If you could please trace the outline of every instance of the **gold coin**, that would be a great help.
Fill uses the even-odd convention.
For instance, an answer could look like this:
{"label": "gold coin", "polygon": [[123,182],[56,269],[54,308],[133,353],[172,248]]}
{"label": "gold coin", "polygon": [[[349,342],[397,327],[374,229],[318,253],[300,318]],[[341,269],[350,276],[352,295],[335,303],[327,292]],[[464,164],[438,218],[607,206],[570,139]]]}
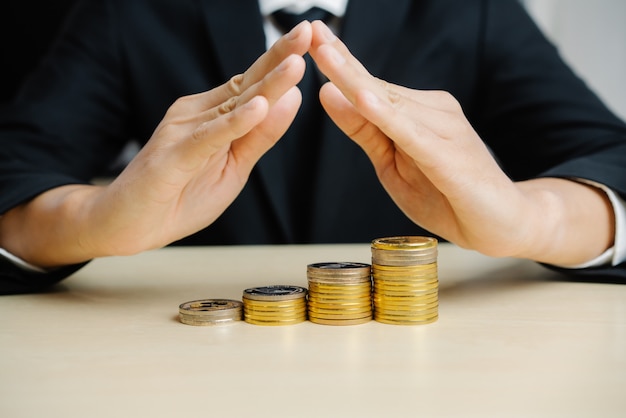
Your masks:
{"label": "gold coin", "polygon": [[351,315],[335,315],[321,314],[311,315],[309,318],[310,321],[319,320],[352,320],[369,319],[373,319],[373,313],[367,313],[369,314]]}
{"label": "gold coin", "polygon": [[384,318],[376,317],[375,315],[374,319],[378,322],[394,325],[423,325],[432,323],[437,321],[438,315],[431,316],[433,317],[423,319],[413,320],[406,319],[398,320]]}
{"label": "gold coin", "polygon": [[432,275],[424,276],[414,276],[410,277],[406,276],[385,276],[377,277],[373,280],[372,287],[383,285],[391,286],[404,285],[408,286],[413,285],[425,285],[429,284],[438,283],[439,279],[437,273]]}
{"label": "gold coin", "polygon": [[306,317],[297,318],[289,319],[262,320],[246,317],[244,322],[256,325],[269,326],[273,326],[292,325],[304,322],[306,321]]}
{"label": "gold coin", "polygon": [[300,313],[306,311],[306,306],[300,307],[296,309],[282,310],[264,310],[252,309],[244,308],[244,314],[247,315],[251,314],[268,315],[291,315]]}
{"label": "gold coin", "polygon": [[436,262],[438,254],[437,248],[433,248],[428,250],[386,250],[372,248],[372,268],[382,266],[402,267],[414,265],[422,265]]}
{"label": "gold coin", "polygon": [[429,289],[419,291],[415,290],[410,292],[408,291],[405,292],[401,291],[397,292],[384,290],[379,290],[372,293],[372,299],[383,297],[389,300],[420,299],[434,297],[438,297],[438,287],[434,287]]}
{"label": "gold coin", "polygon": [[391,237],[386,237],[373,240],[371,244],[372,248],[388,250],[406,249],[409,250],[423,250],[432,248],[437,246],[437,239],[432,237],[416,236],[395,236]]}
{"label": "gold coin", "polygon": [[439,306],[439,302],[436,298],[435,300],[427,302],[412,303],[398,304],[376,303],[373,305],[376,310],[382,310],[403,312],[417,310],[423,310],[428,309],[435,308]]}
{"label": "gold coin", "polygon": [[417,283],[431,281],[438,279],[438,273],[434,272],[434,273],[411,275],[390,275],[377,275],[373,277],[373,284],[382,282],[392,284],[400,282],[413,283]]}
{"label": "gold coin", "polygon": [[314,319],[339,320],[355,320],[360,319],[367,318],[371,319],[374,313],[370,312],[369,313],[349,314],[335,314],[317,313],[309,315],[309,320]]}
{"label": "gold coin", "polygon": [[344,308],[356,308],[367,307],[372,305],[371,299],[368,299],[361,302],[356,302],[348,300],[346,301],[342,301],[331,303],[326,302],[322,301],[318,301],[314,299],[310,299],[308,302],[308,308],[314,307],[321,308],[335,308],[339,309]]}
{"label": "gold coin", "polygon": [[310,322],[322,325],[344,326],[353,325],[357,325],[366,323],[371,321],[372,319],[370,316],[365,318],[355,319],[335,319],[313,318],[309,318]]}
{"label": "gold coin", "polygon": [[417,283],[431,281],[438,279],[438,273],[434,273],[414,275],[378,275],[373,277],[373,284],[383,282],[392,284],[400,282],[413,283]]}
{"label": "gold coin", "polygon": [[410,307],[384,306],[375,306],[373,311],[380,314],[400,316],[410,316],[421,315],[426,312],[436,313],[440,307],[436,305],[417,307]]}
{"label": "gold coin", "polygon": [[429,307],[417,308],[410,310],[400,310],[388,309],[384,308],[376,309],[376,312],[380,315],[391,318],[398,317],[407,317],[426,316],[438,313],[438,306]]}
{"label": "gold coin", "polygon": [[431,295],[438,292],[438,287],[434,287],[430,289],[420,290],[400,290],[396,291],[390,290],[379,290],[374,293],[374,298],[379,297],[389,298],[400,297],[412,298],[413,297],[421,297],[427,295]]}
{"label": "gold coin", "polygon": [[385,309],[403,311],[408,310],[408,311],[416,309],[426,309],[430,307],[438,306],[438,300],[434,300],[429,302],[422,302],[414,303],[409,301],[402,303],[388,303],[377,301],[373,304],[374,310],[381,310]]}
{"label": "gold coin", "polygon": [[436,268],[431,268],[427,270],[418,270],[414,269],[410,270],[383,270],[377,271],[372,275],[372,279],[376,282],[376,279],[386,279],[397,280],[398,277],[407,277],[421,279],[419,278],[437,276],[438,273]]}
{"label": "gold coin", "polygon": [[[382,266],[402,268],[407,267],[416,267],[420,265],[429,265],[436,262],[437,258],[437,253],[436,249],[427,253],[406,251],[393,251],[372,249],[372,266],[379,268]],[[372,272],[374,272],[376,268],[372,267]]]}
{"label": "gold coin", "polygon": [[369,280],[365,282],[338,284],[319,283],[315,282],[309,282],[309,290],[314,290],[336,292],[336,291],[347,292],[351,292],[362,291],[371,287],[371,281]]}
{"label": "gold coin", "polygon": [[305,315],[301,315],[297,316],[288,316],[284,317],[280,316],[276,317],[251,316],[244,316],[244,321],[248,322],[252,321],[261,322],[275,322],[288,323],[293,321],[298,322],[305,321],[308,317]]}
{"label": "gold coin", "polygon": [[400,266],[392,266],[386,265],[372,264],[372,270],[373,274],[393,271],[398,272],[406,272],[429,271],[438,269],[438,264],[436,260],[431,263],[427,264],[420,264]]}
{"label": "gold coin", "polygon": [[314,284],[332,286],[338,286],[336,287],[355,285],[366,285],[371,283],[371,276],[357,280],[349,280],[343,281],[335,280],[331,281],[327,280],[317,280],[319,279],[309,277],[307,281],[309,285]]}
{"label": "gold coin", "polygon": [[268,302],[264,301],[260,302],[246,299],[248,298],[243,298],[243,307],[253,307],[259,309],[288,309],[306,305],[306,299],[304,298],[290,301]]}
{"label": "gold coin", "polygon": [[440,281],[436,278],[420,282],[416,281],[411,282],[407,281],[398,281],[394,282],[390,281],[375,281],[373,288],[375,292],[377,288],[378,289],[384,289],[395,290],[404,289],[409,290],[428,289],[434,287],[438,287]]}
{"label": "gold coin", "polygon": [[292,310],[270,311],[263,311],[247,309],[244,309],[244,316],[273,316],[278,317],[297,316],[305,314],[308,308],[304,307],[297,309]]}
{"label": "gold coin", "polygon": [[385,310],[402,311],[412,311],[416,309],[426,309],[436,307],[438,306],[438,301],[435,300],[428,303],[412,303],[408,302],[402,303],[393,303],[377,302],[373,304],[373,308],[377,311]]}
{"label": "gold coin", "polygon": [[359,299],[365,299],[371,297],[372,289],[363,292],[343,293],[337,292],[333,293],[310,291],[309,295],[309,299],[325,299],[329,300],[346,299],[354,300]]}
{"label": "gold coin", "polygon": [[314,290],[310,291],[309,297],[317,297],[330,299],[353,298],[357,298],[368,297],[372,294],[372,289],[367,289],[362,291],[354,292],[326,292],[328,291],[321,292]]}
{"label": "gold coin", "polygon": [[371,303],[372,295],[368,294],[363,296],[355,297],[348,297],[348,296],[332,298],[322,297],[312,297],[308,299],[309,304],[312,301],[316,303],[323,304],[367,304]]}
{"label": "gold coin", "polygon": [[287,301],[278,301],[274,302],[268,301],[256,301],[243,297],[243,306],[255,307],[261,309],[265,308],[272,309],[286,309],[301,306],[307,303],[305,298],[296,299]]}
{"label": "gold coin", "polygon": [[363,300],[371,298],[372,291],[363,292],[359,293],[322,293],[311,291],[308,300],[313,299],[333,301],[338,300]]}
{"label": "gold coin", "polygon": [[355,300],[351,299],[340,300],[326,301],[328,300],[309,299],[307,306],[343,306],[348,307],[355,306],[353,307],[362,306],[368,306],[372,304],[372,298],[364,298]]}
{"label": "gold coin", "polygon": [[320,313],[323,314],[339,314],[366,313],[372,311],[372,306],[363,306],[359,307],[347,308],[343,307],[339,308],[326,307],[310,306],[308,310],[309,314],[315,313],[316,314]]}

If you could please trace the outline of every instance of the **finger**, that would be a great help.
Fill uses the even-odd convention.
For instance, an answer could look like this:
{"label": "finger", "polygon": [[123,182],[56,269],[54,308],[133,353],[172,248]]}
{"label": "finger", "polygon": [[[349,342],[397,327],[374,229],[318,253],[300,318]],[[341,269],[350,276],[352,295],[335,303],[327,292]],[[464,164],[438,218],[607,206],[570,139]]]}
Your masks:
{"label": "finger", "polygon": [[198,165],[203,163],[221,150],[226,149],[232,141],[245,135],[262,121],[266,117],[269,107],[266,99],[261,96],[257,96],[243,105],[215,119],[200,124],[191,134],[188,139],[179,143],[177,147],[179,156],[188,170],[194,170]]}
{"label": "finger", "polygon": [[[411,96],[412,90],[393,85],[373,77],[338,38],[334,37],[322,22],[313,22],[313,43],[311,54],[323,72],[362,116],[380,129],[383,133],[411,155],[426,160],[426,147],[432,145],[432,141],[438,138],[431,127],[445,126],[446,112],[419,102]],[[367,146],[361,141],[361,146]]]}
{"label": "finger", "polygon": [[261,80],[246,90],[242,95],[232,97],[226,101],[200,115],[199,119],[203,121],[211,120],[216,118],[221,114],[225,114],[232,111],[238,106],[244,104],[254,97],[258,96],[262,96],[266,98],[270,107],[301,80],[304,74],[305,68],[305,63],[303,57],[296,55],[290,55],[279,65],[271,71]]}
{"label": "finger", "polygon": [[200,94],[195,97],[196,111],[205,110],[215,106],[241,94],[264,78],[267,74],[281,64],[285,59],[291,55],[296,55],[303,56],[309,49],[312,35],[310,23],[306,21],[303,21],[282,37],[267,51],[256,60],[244,73],[233,76],[229,81],[213,90]]}
{"label": "finger", "polygon": [[325,83],[320,92],[320,98],[323,105],[328,114],[338,127],[358,144],[368,156],[384,186],[397,189],[396,182],[406,182],[410,176],[414,184],[422,184],[425,180],[422,172],[415,167],[414,162],[402,149],[396,148],[391,140],[375,125],[364,117],[354,107],[332,83]]}
{"label": "finger", "polygon": [[345,97],[339,89],[334,84],[329,82],[324,85],[320,91],[320,100],[326,112],[333,121],[345,134],[356,142],[365,152],[376,167],[384,163],[389,153],[392,149],[393,145],[387,136],[382,133],[378,127],[372,123],[356,110],[354,106]]}
{"label": "finger", "polygon": [[355,101],[355,92],[362,87],[366,87],[373,88],[376,82],[363,65],[352,55],[348,49],[330,30],[322,21],[316,21],[312,23],[313,38],[311,48],[309,52],[321,71],[339,88],[353,105]]}
{"label": "finger", "polygon": [[231,148],[233,157],[237,164],[239,170],[247,175],[252,168],[265,152],[267,152],[283,135],[291,124],[297,113],[302,100],[302,96],[298,87],[292,87],[280,98],[276,102],[270,109],[266,117],[250,132],[233,142]]}
{"label": "finger", "polygon": [[362,64],[351,53],[345,44],[331,32],[329,28],[321,21],[316,21],[312,23],[313,35],[312,44],[310,52],[322,72],[339,87],[353,104],[359,89],[367,89],[377,94],[381,97],[388,96],[391,102],[400,98],[409,98],[414,101],[434,109],[445,110],[458,110],[458,104],[450,94],[442,91],[417,90],[389,83],[372,76]]}

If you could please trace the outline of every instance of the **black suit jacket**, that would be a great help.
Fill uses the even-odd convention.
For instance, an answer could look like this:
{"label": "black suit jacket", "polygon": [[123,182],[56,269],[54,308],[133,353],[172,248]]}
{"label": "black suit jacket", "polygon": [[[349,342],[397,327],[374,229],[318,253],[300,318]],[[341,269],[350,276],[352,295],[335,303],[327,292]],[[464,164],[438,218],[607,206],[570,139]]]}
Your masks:
{"label": "black suit jacket", "polygon": [[[54,186],[88,181],[103,171],[130,137],[145,142],[175,98],[213,88],[248,67],[266,49],[262,21],[256,0],[134,0],[83,1],[75,10],[64,33],[38,71],[24,87],[17,101],[0,114],[0,213]],[[418,89],[449,90],[460,102],[468,118],[512,179],[519,180],[542,176],[580,177],[597,181],[626,196],[626,128],[568,68],[515,0],[395,0],[361,0],[350,2],[339,35],[371,73],[390,82]],[[383,191],[365,154],[333,125],[327,117],[322,115],[319,132],[304,138],[295,127],[259,161],[241,195],[214,224],[176,244],[247,244],[367,242],[376,237],[427,233],[407,219]],[[302,158],[313,175],[294,190],[292,168],[293,146],[302,140],[315,146]],[[24,283],[24,273],[5,273],[6,281]],[[624,274],[618,269],[593,269],[592,274]],[[315,97],[304,96],[305,101],[319,107]]]}

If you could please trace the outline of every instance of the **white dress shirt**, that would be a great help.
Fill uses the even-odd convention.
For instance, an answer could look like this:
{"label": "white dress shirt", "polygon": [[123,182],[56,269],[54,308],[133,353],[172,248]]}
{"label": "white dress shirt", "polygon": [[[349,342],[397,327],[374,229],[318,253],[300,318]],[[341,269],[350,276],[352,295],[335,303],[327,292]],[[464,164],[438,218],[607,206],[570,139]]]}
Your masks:
{"label": "white dress shirt", "polygon": [[[274,23],[270,16],[275,11],[282,9],[295,14],[303,13],[313,7],[319,7],[333,14],[336,18],[340,18],[344,16],[347,6],[348,0],[259,0],[259,4],[261,13],[264,18],[264,29],[266,37],[266,48],[268,49],[284,34]],[[331,20],[328,24],[331,30],[337,30],[336,23]]]}

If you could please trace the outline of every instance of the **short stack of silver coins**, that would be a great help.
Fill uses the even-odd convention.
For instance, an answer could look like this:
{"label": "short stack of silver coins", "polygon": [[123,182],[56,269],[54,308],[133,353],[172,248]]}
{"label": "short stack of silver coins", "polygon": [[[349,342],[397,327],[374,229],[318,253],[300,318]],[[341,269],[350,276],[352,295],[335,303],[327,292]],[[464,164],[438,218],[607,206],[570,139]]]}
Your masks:
{"label": "short stack of silver coins", "polygon": [[179,306],[179,318],[180,322],[189,325],[201,326],[206,325],[217,325],[228,324],[242,319],[242,301],[227,299],[203,299],[186,302]]}

